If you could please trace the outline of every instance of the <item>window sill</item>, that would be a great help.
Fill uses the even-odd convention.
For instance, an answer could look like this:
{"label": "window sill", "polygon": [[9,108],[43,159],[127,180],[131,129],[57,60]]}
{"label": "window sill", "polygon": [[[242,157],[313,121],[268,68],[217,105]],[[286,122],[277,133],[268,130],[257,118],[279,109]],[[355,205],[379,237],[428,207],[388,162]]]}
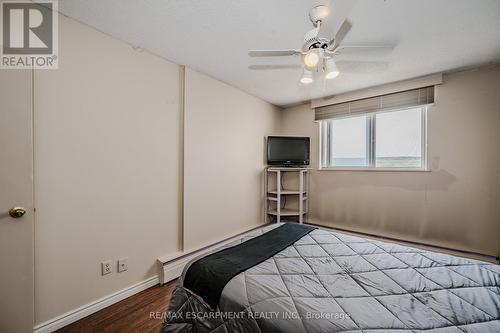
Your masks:
{"label": "window sill", "polygon": [[365,172],[363,171],[372,172],[426,172],[431,172],[431,170],[420,168],[362,168],[350,167],[352,168],[344,167],[332,167],[328,168],[319,168],[316,170],[321,171],[348,171]]}

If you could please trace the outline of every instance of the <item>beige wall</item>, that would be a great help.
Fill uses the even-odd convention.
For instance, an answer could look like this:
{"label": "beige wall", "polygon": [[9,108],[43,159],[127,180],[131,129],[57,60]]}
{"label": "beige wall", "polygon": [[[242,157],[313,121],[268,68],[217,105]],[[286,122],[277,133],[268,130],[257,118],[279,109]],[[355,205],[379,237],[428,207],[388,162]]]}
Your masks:
{"label": "beige wall", "polygon": [[[35,241],[35,303],[36,324],[41,323],[158,274],[155,258],[179,252],[181,246],[179,216],[179,182],[182,139],[181,123],[179,66],[145,52],[136,52],[130,46],[60,15],[59,42],[59,70],[35,72],[34,82],[35,144],[35,198],[36,202]],[[187,244],[194,247],[204,242],[222,240],[223,236],[251,228],[261,221],[260,179],[263,163],[263,136],[277,124],[278,111],[271,105],[198,73],[188,71],[186,141],[188,150],[186,172],[189,187],[185,199],[188,221],[185,235]],[[101,276],[100,262],[108,259],[113,260],[113,274]],[[116,272],[116,260],[128,256],[129,270],[122,273]],[[217,199],[235,206],[224,212]],[[238,139],[245,151],[230,145]],[[213,158],[212,153],[221,154],[216,162]],[[227,213],[239,215],[231,219]]]}
{"label": "beige wall", "polygon": [[428,109],[428,152],[430,172],[317,171],[318,163],[318,128],[309,104],[288,109],[283,112],[281,125],[284,134],[305,135],[312,137],[312,162],[315,170],[312,175],[311,212],[314,221],[320,224],[442,246],[496,256],[499,248],[500,209],[500,68],[445,75],[443,84],[437,87],[435,105]]}
{"label": "beige wall", "polygon": [[225,237],[237,234],[263,223],[263,197],[264,139],[267,134],[278,133],[279,109],[259,99],[195,71],[186,70],[185,138],[185,179],[184,244],[186,249],[192,249],[213,243]]}
{"label": "beige wall", "polygon": [[[35,75],[35,179],[36,205],[35,258],[36,322],[39,323],[158,274],[154,258],[178,250],[178,189],[174,184],[178,182],[179,118],[179,66],[147,53],[138,53],[129,46],[60,15],[59,70],[37,71]],[[129,257],[129,270],[118,274],[114,265],[112,274],[102,277],[100,271],[100,262],[107,259],[115,261],[123,257]]]}

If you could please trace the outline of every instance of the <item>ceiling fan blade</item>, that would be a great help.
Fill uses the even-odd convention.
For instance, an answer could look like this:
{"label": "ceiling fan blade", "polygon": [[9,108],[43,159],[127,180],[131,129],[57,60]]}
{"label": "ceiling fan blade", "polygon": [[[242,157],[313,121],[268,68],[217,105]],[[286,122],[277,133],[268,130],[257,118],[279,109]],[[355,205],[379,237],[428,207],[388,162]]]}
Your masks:
{"label": "ceiling fan blade", "polygon": [[252,50],[248,51],[248,55],[252,57],[264,57],[283,56],[291,56],[299,54],[302,54],[302,51],[298,50],[290,49],[284,49],[282,50]]}
{"label": "ceiling fan blade", "polygon": [[249,69],[254,70],[270,70],[289,69],[300,69],[304,66],[297,64],[279,64],[275,65],[252,65],[248,66]]}
{"label": "ceiling fan blade", "polygon": [[374,72],[378,72],[386,70],[389,66],[389,62],[365,61],[345,61],[339,60],[341,61],[335,61],[341,73],[350,73],[369,74]]}
{"label": "ceiling fan blade", "polygon": [[393,51],[395,45],[339,45],[332,50],[336,55],[347,54],[355,52],[362,52],[381,53],[388,54]]}
{"label": "ceiling fan blade", "polygon": [[343,40],[351,29],[352,28],[352,24],[346,19],[342,24],[336,34],[334,38],[334,42],[332,51],[335,51],[340,45]]}
{"label": "ceiling fan blade", "polygon": [[[335,1],[331,10],[331,14],[326,20],[321,22],[320,28],[317,38],[324,38],[330,40],[341,36],[337,36],[345,23],[349,13],[357,3],[357,0],[350,0],[348,1]],[[347,27],[344,27],[345,30]],[[341,38],[345,37],[345,35]]]}

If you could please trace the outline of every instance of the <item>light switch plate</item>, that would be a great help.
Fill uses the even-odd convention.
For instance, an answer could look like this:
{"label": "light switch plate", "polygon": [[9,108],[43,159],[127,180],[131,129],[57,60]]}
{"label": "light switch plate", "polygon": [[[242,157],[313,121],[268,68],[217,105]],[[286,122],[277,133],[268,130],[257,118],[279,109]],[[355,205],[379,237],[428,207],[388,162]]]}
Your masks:
{"label": "light switch plate", "polygon": [[118,260],[118,272],[123,272],[128,270],[128,258],[122,258]]}

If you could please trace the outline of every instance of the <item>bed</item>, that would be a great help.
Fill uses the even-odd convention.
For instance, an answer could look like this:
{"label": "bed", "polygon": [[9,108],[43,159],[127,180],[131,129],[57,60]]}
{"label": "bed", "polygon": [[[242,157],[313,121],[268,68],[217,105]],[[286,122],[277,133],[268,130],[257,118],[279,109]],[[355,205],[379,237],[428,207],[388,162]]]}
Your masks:
{"label": "bed", "polygon": [[[203,274],[193,274],[192,267],[203,260],[195,259],[185,269],[178,281],[161,332],[225,332],[296,332],[300,333],[335,332],[428,332],[442,333],[463,332],[500,332],[500,265],[448,255],[316,228],[311,229],[283,249],[228,279],[220,290],[216,303],[208,301],[206,290],[217,284],[215,280],[206,280],[197,291],[186,282],[190,276],[196,276],[198,282],[204,279]],[[229,251],[276,232],[287,224],[273,224],[257,230],[225,250]]]}

